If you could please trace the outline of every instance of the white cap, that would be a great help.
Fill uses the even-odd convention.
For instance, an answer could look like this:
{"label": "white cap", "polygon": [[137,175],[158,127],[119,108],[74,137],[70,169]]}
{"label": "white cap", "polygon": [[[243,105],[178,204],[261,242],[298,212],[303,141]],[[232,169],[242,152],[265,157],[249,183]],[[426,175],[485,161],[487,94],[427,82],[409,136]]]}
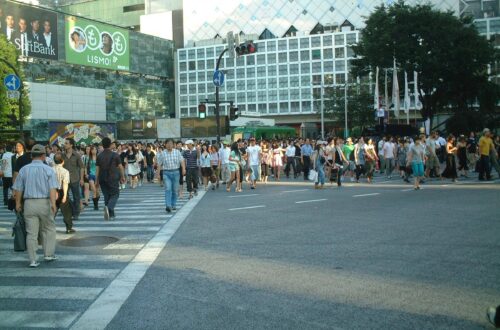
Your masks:
{"label": "white cap", "polygon": [[193,140],[190,139],[186,141],[185,144],[194,144]]}

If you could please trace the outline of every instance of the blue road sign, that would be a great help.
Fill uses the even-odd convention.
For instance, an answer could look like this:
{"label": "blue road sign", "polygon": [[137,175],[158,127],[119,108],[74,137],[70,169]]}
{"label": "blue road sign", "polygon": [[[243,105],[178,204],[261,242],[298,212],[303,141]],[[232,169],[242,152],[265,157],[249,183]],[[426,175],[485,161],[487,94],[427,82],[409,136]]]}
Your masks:
{"label": "blue road sign", "polygon": [[10,91],[17,91],[20,87],[21,82],[19,77],[17,75],[11,74],[4,78],[4,84],[6,88]]}
{"label": "blue road sign", "polygon": [[222,71],[216,70],[214,73],[213,78],[213,82],[216,87],[220,87],[223,85],[224,81],[224,74]]}

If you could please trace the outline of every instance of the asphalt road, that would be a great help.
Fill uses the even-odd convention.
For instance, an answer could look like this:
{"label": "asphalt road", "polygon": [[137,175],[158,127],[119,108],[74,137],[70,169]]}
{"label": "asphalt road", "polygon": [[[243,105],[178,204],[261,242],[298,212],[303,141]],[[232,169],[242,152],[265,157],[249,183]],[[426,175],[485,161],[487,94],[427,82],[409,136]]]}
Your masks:
{"label": "asphalt road", "polygon": [[237,194],[220,190],[207,193],[166,246],[109,325],[108,329],[139,328],[203,329],[362,329],[370,328],[411,329],[482,329],[488,324],[485,317],[486,306],[500,304],[500,230],[499,213],[500,187],[498,183],[482,184],[471,180],[457,184],[437,181],[426,184],[422,190],[417,191],[395,179],[388,181],[379,178],[377,184],[347,185],[340,189],[333,187],[323,190],[314,190],[310,184],[271,184]]}

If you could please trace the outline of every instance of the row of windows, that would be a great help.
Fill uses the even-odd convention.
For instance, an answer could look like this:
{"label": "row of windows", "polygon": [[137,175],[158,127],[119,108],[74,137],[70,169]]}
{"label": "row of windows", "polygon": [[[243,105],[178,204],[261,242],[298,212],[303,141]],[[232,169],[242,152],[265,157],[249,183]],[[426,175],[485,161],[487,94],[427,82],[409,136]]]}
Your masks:
{"label": "row of windows", "polygon": [[[258,51],[266,51],[270,52],[277,51],[283,51],[303,49],[318,47],[327,47],[351,45],[358,42],[358,33],[354,32],[349,33],[340,33],[318,36],[313,36],[298,38],[285,38],[277,40],[271,40],[255,42]],[[223,44],[215,47],[188,49],[183,49],[178,51],[179,60],[183,61],[187,59],[191,60],[209,58],[217,58],[224,48]]]}
{"label": "row of windows", "polygon": [[[329,74],[345,72],[350,70],[351,64],[348,60],[346,68],[346,60],[338,60],[334,61],[328,61],[308,63],[294,64],[287,65],[287,64],[263,66],[232,69],[227,69],[223,70],[228,84],[235,80],[242,80],[254,78],[265,79],[276,79],[275,77],[279,76],[281,80],[285,76],[303,75],[300,78],[309,77],[311,73],[313,74],[318,74],[325,73]],[[183,73],[179,74],[179,84],[194,83],[199,83],[213,80],[213,71],[197,71],[199,72]],[[298,79],[298,77],[291,77],[291,79]]]}
{"label": "row of windows", "polygon": [[[309,101],[294,101],[290,102],[262,103],[253,103],[245,105],[237,105],[240,112],[244,112],[264,114],[279,114],[302,113],[310,113],[319,109],[321,103]],[[198,111],[197,107],[181,107],[181,118],[190,117],[195,117],[198,115]],[[214,116],[214,107],[208,107],[207,112],[209,116]],[[221,110],[222,115],[227,115],[227,108]]]}
{"label": "row of windows", "polygon": [[[317,85],[328,85],[341,84],[345,83],[345,73],[327,74],[322,75],[320,71],[319,74],[296,76],[285,76],[265,78],[251,79],[227,80],[220,89],[221,92],[228,91],[255,90],[262,90],[293,87]],[[179,94],[182,95],[192,94],[197,92],[200,93],[210,92],[216,90],[212,82],[205,83],[200,80],[196,83],[187,84],[183,83],[179,84]]]}
{"label": "row of windows", "polygon": [[[297,62],[328,60],[336,59],[351,58],[354,56],[354,52],[352,48],[348,47],[342,47],[338,48],[319,49],[285,52],[242,56],[235,59],[233,58],[228,58],[222,59],[220,68],[228,68],[248,66],[262,65],[281,64]],[[206,70],[211,70],[215,68],[215,60],[201,60],[195,61],[179,61],[179,72]]]}

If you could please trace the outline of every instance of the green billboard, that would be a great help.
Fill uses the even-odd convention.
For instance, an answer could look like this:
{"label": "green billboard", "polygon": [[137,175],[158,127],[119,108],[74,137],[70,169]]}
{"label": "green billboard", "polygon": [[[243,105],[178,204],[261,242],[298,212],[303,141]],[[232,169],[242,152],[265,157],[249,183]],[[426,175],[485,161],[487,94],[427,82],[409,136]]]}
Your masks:
{"label": "green billboard", "polygon": [[127,30],[122,29],[88,20],[72,16],[67,16],[65,24],[65,38],[66,62],[79,65],[90,66],[114,70],[129,70],[129,35]]}

